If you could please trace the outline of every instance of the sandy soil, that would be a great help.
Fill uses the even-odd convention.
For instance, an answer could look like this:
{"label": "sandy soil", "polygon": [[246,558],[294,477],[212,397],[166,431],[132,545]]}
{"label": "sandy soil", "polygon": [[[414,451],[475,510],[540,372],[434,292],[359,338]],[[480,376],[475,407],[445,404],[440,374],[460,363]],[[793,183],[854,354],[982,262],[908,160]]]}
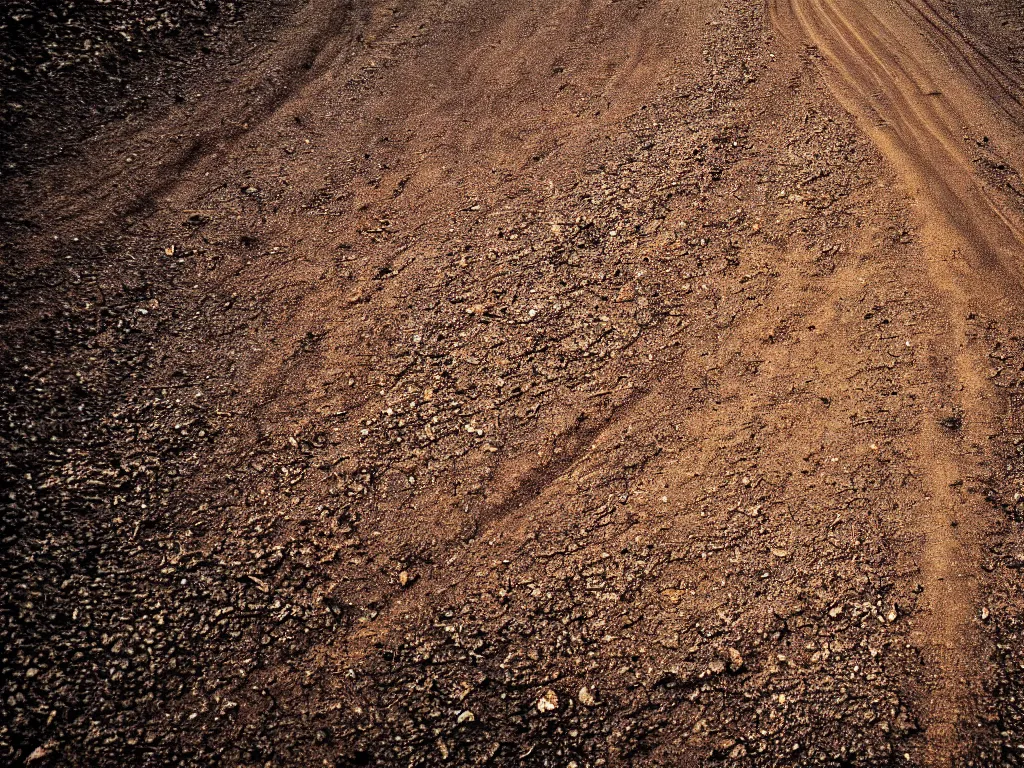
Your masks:
{"label": "sandy soil", "polygon": [[87,125],[26,67],[26,119],[7,135],[40,150],[6,166],[0,290],[3,494],[0,755],[12,765],[443,766],[1017,766],[1023,761],[1024,349],[1020,333],[1024,126],[1021,11],[1011,3],[922,0],[726,0],[340,3],[310,0],[292,5],[238,4],[239,23],[208,38],[198,26],[124,71],[128,98],[110,94],[87,66],[68,75],[67,86],[103,106]]}

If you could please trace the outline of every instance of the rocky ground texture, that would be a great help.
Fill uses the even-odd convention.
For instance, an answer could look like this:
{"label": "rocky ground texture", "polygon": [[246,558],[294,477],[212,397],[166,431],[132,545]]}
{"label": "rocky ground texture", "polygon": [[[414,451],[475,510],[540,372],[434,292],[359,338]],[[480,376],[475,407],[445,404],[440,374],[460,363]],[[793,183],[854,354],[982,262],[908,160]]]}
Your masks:
{"label": "rocky ground texture", "polygon": [[1024,354],[1019,317],[1024,94],[1015,4],[894,0],[871,9],[850,0],[611,2],[432,0],[161,5],[117,0],[108,4],[4,8],[6,113],[0,296],[0,502],[0,759],[12,765],[647,766],[1014,766],[1023,763]]}

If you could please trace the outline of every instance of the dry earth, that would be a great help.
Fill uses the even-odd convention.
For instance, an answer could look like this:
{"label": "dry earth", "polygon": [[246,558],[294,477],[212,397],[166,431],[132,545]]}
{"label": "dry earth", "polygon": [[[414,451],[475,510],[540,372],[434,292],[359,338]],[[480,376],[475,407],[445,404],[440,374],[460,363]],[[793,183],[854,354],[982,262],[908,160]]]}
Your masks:
{"label": "dry earth", "polygon": [[[32,34],[4,53],[5,157],[0,291],[3,491],[0,638],[0,761],[29,766],[1016,766],[1024,763],[1024,348],[1021,332],[1024,219],[1024,12],[1011,0],[772,0],[765,5],[734,0],[401,0],[204,4],[117,0],[107,8],[32,15]],[[109,32],[112,19],[138,38],[130,52]]]}

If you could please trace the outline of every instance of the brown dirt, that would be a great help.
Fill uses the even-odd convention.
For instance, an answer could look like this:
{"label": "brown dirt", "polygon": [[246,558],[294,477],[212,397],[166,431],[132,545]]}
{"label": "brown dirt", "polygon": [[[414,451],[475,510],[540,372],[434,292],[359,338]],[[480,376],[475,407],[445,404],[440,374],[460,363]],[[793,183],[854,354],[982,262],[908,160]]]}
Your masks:
{"label": "brown dirt", "polygon": [[[264,43],[149,69],[178,94],[103,125],[81,152],[8,176],[3,236],[3,586],[0,754],[13,765],[1017,766],[1022,760],[1024,429],[1019,305],[1022,244],[1020,13],[1009,3],[811,0],[532,3],[420,0],[379,4],[308,0],[279,20],[252,20]],[[55,119],[52,135],[79,129]]]}

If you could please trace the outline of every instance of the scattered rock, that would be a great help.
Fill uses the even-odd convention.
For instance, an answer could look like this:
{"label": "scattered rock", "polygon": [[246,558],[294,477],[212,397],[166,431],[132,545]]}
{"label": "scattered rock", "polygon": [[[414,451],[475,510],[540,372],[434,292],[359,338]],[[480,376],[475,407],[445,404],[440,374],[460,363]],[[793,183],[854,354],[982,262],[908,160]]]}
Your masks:
{"label": "scattered rock", "polygon": [[718,675],[724,673],[727,667],[726,662],[720,659],[714,659],[708,664],[707,671],[713,675]]}
{"label": "scattered rock", "polygon": [[585,686],[580,688],[577,698],[579,702],[586,707],[593,707],[597,705],[596,697],[589,687]]}
{"label": "scattered rock", "polygon": [[555,690],[549,689],[538,699],[536,706],[537,710],[542,713],[548,713],[557,709],[559,705],[559,700]]}

